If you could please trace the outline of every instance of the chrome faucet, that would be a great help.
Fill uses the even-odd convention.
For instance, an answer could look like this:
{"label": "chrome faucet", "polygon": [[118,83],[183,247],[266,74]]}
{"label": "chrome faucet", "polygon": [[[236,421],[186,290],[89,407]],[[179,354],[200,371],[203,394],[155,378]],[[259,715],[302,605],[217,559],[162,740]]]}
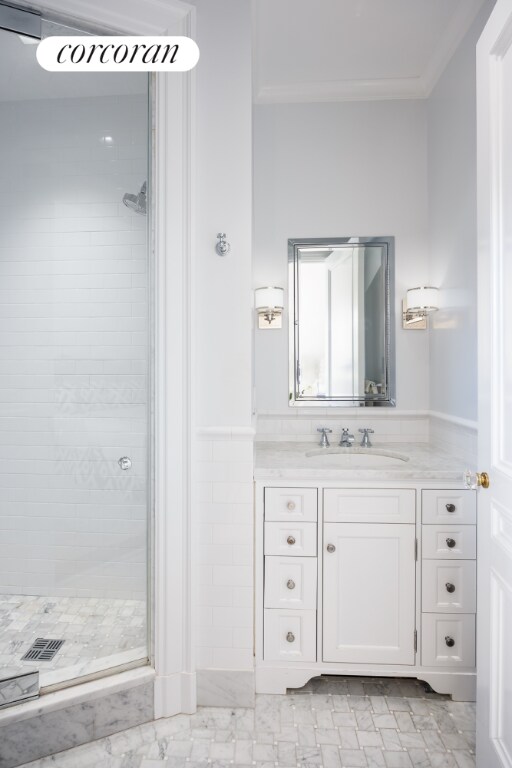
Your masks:
{"label": "chrome faucet", "polygon": [[348,429],[343,428],[341,438],[339,444],[340,447],[351,447],[355,440],[354,435],[350,434]]}
{"label": "chrome faucet", "polygon": [[368,428],[362,428],[358,431],[363,434],[363,436],[360,445],[362,446],[360,447],[370,448],[372,445],[371,440],[370,442],[369,434],[373,434],[375,430]]}
{"label": "chrome faucet", "polygon": [[332,432],[332,430],[327,428],[318,428],[317,431],[322,433],[322,435],[319,444],[322,447],[329,447],[330,444],[328,439],[327,434]]}

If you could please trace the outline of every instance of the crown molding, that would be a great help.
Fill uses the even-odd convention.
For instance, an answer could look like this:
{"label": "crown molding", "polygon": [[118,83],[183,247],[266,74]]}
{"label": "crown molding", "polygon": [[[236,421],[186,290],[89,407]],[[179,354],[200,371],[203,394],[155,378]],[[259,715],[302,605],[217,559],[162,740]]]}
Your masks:
{"label": "crown molding", "polygon": [[349,80],[283,84],[260,86],[255,91],[255,103],[263,104],[267,103],[333,102],[385,100],[402,99],[421,99],[426,98],[425,84],[423,78],[419,77],[410,78],[353,80]]}

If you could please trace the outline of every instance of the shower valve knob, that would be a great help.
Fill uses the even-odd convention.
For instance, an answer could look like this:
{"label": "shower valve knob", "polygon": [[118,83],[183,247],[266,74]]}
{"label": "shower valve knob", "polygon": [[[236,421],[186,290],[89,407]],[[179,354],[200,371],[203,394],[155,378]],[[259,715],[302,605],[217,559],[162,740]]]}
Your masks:
{"label": "shower valve knob", "polygon": [[119,467],[123,470],[127,470],[131,468],[132,464],[131,460],[130,458],[125,456],[126,457],[121,457],[118,461]]}
{"label": "shower valve knob", "polygon": [[231,247],[226,238],[227,237],[225,233],[218,233],[217,236],[218,241],[216,245],[216,251],[219,256],[224,256],[228,254]]}

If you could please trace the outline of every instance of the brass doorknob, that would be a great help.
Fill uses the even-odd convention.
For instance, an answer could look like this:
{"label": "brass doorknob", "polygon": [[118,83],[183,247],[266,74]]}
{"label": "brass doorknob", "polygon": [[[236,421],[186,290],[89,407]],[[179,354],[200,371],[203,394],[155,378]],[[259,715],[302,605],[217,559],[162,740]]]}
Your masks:
{"label": "brass doorknob", "polygon": [[467,469],[464,474],[464,479],[466,487],[474,490],[478,487],[485,489],[489,488],[490,484],[490,480],[489,476],[487,472],[476,472],[474,473]]}

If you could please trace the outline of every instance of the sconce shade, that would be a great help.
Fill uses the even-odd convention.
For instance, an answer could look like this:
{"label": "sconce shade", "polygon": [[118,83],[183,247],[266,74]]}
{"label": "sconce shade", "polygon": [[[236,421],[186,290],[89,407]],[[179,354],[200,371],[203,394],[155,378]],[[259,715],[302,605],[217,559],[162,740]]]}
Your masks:
{"label": "sconce shade", "polygon": [[263,287],[255,290],[255,307],[257,310],[270,309],[277,309],[282,310],[284,306],[284,289],[277,287]]}
{"label": "sconce shade", "polygon": [[439,309],[439,288],[428,286],[424,286],[407,290],[406,308],[408,312],[427,313],[435,311]]}

